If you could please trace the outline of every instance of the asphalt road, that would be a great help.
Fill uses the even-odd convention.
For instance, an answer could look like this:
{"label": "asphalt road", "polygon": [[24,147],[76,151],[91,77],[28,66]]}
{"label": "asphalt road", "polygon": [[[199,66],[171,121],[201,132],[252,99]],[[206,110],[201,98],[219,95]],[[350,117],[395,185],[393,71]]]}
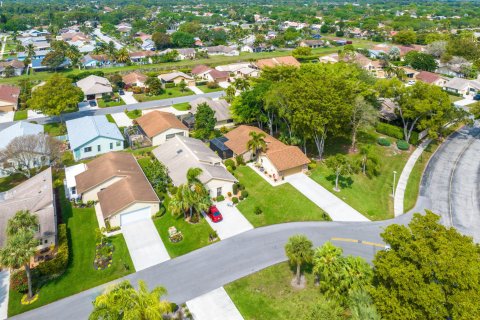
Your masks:
{"label": "asphalt road", "polygon": [[480,193],[479,189],[480,181],[480,124],[476,123],[474,127],[465,127],[450,136],[442,145],[431,159],[424,173],[420,190],[420,208],[427,208],[440,215],[442,223],[447,226],[452,226],[456,228],[462,233],[473,237],[476,242],[480,242]]}
{"label": "asphalt road", "polygon": [[[197,95],[192,95],[167,99],[158,100],[143,102],[132,104],[113,107],[95,109],[75,112],[64,114],[60,118],[59,116],[49,117],[43,117],[32,119],[32,121],[42,124],[58,122],[75,119],[86,116],[114,114],[115,113],[123,112],[127,109],[129,111],[138,109],[141,110],[162,107],[168,107],[172,105],[186,102],[190,102],[200,97],[218,98],[224,95],[224,91],[218,91]],[[0,123],[0,130],[1,130],[15,123],[13,122],[8,122],[4,123]]]}

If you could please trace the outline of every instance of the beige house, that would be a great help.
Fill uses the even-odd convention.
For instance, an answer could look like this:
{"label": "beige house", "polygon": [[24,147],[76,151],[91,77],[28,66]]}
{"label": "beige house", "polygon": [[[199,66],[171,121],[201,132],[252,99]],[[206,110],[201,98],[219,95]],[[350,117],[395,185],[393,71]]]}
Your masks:
{"label": "beige house", "polygon": [[125,152],[110,152],[99,157],[86,164],[86,170],[75,176],[77,193],[80,195],[83,202],[92,201],[98,201],[100,206],[96,206],[97,216],[100,216],[113,227],[120,226],[137,221],[151,218],[155,213],[159,211],[159,199],[133,155]]}
{"label": "beige house", "polygon": [[122,80],[125,84],[126,86],[130,87],[135,86],[139,87],[144,88],[146,87],[145,83],[147,79],[147,76],[137,71],[135,71],[122,76]]}
{"label": "beige house", "polygon": [[52,169],[48,168],[35,176],[7,191],[0,194],[0,248],[6,244],[6,231],[8,220],[14,216],[18,211],[27,210],[38,217],[39,225],[35,236],[38,240],[37,250],[44,249],[56,244],[57,228],[57,221],[54,195],[52,181]]}
{"label": "beige house", "polygon": [[177,135],[152,151],[155,157],[167,167],[169,175],[174,185],[178,186],[187,182],[187,171],[191,168],[198,168],[202,169],[202,173],[199,178],[209,192],[211,197],[227,196],[228,192],[232,192],[233,185],[237,180],[224,166],[221,158],[210,149],[200,140]]}
{"label": "beige house", "polygon": [[258,128],[252,126],[242,125],[224,135],[228,140],[223,144],[232,151],[235,156],[242,155],[245,161],[250,161],[256,157],[247,147],[248,141],[251,139],[250,132],[264,133],[267,146],[266,152],[261,152],[258,156],[258,161],[263,171],[273,179],[281,179],[292,174],[299,173],[307,170],[307,166],[310,161],[298,147],[286,145]]}
{"label": "beige house", "polygon": [[157,77],[163,82],[161,83],[173,83],[176,85],[183,81],[189,86],[194,86],[195,82],[194,78],[182,72],[171,72],[173,73],[162,74]]}
{"label": "beige house", "polygon": [[93,100],[99,98],[101,98],[103,94],[110,94],[113,92],[111,84],[108,79],[94,75],[91,75],[87,77],[78,81],[76,84],[83,92],[86,100]]}
{"label": "beige house", "polygon": [[152,111],[136,119],[135,121],[143,132],[152,142],[152,146],[157,146],[178,135],[188,137],[188,129],[174,114],[160,111]]}
{"label": "beige house", "polygon": [[0,85],[0,112],[4,112],[13,111],[17,110],[18,106],[18,101],[20,93],[20,88],[15,86],[7,85]]}

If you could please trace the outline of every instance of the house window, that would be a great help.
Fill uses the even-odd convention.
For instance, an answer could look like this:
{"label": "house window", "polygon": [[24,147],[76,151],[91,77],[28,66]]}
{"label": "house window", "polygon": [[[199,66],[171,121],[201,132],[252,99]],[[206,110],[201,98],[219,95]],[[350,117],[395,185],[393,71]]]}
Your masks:
{"label": "house window", "polygon": [[117,147],[121,146],[121,141],[117,141],[116,144]]}
{"label": "house window", "polygon": [[77,194],[76,193],[76,187],[71,187],[71,189],[70,193],[73,195]]}
{"label": "house window", "polygon": [[97,145],[97,151],[100,152],[101,150],[101,145]]}
{"label": "house window", "polygon": [[43,243],[42,239],[39,239],[38,241],[38,245],[42,245]]}
{"label": "house window", "polygon": [[113,143],[110,143],[110,150],[114,149],[113,148]]}
{"label": "house window", "polygon": [[85,147],[84,150],[85,153],[91,152],[92,151],[92,147]]}
{"label": "house window", "polygon": [[218,187],[220,188],[217,188],[217,197],[221,196],[222,194],[222,187]]}
{"label": "house window", "polygon": [[39,233],[40,233],[41,228],[40,224],[38,224],[35,231]]}
{"label": "house window", "polygon": [[166,136],[166,140],[168,140],[174,137],[176,135],[174,134],[167,134]]}
{"label": "house window", "polygon": [[48,243],[48,239],[45,239],[44,242],[44,244],[47,244]]}

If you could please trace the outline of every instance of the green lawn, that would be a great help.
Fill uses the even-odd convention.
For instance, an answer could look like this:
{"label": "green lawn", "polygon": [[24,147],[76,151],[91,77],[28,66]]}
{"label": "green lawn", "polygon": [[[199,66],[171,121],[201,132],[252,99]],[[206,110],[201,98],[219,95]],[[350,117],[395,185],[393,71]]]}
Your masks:
{"label": "green lawn", "polygon": [[106,102],[102,99],[97,99],[98,105],[101,108],[105,108],[109,107],[120,106],[125,105],[125,102],[121,99],[118,101],[114,101]]}
{"label": "green lawn", "polygon": [[[279,186],[273,187],[248,166],[241,166],[236,169],[235,175],[242,185],[244,185],[249,194],[247,198],[239,203],[237,207],[252,224],[253,226],[257,227],[274,224],[297,221],[313,221],[330,219],[326,213],[288,183]],[[254,214],[254,210],[256,206],[260,207],[263,213],[259,215]]]}
{"label": "green lawn", "polygon": [[319,289],[314,283],[314,277],[312,273],[306,271],[306,287],[300,290],[292,287],[290,283],[294,275],[288,263],[284,262],[267,268],[258,272],[235,281],[225,286],[224,287],[230,297],[244,318],[246,320],[254,320],[273,319],[278,320],[307,319],[313,307],[323,297]]}
{"label": "green lawn", "polygon": [[111,267],[104,270],[97,271],[93,267],[93,263],[95,252],[95,229],[99,227],[93,208],[72,208],[69,202],[65,199],[63,188],[60,188],[60,199],[62,206],[62,221],[67,224],[70,253],[70,258],[69,265],[65,273],[60,277],[49,282],[40,288],[39,295],[39,299],[33,304],[26,306],[20,305],[21,294],[11,290],[9,301],[9,316],[30,310],[107,282],[126,275],[135,271],[126,244],[122,235],[118,235],[111,238],[114,246],[113,262]]}
{"label": "green lawn", "polygon": [[[400,151],[394,146],[394,139],[389,139],[393,142],[390,147],[382,147],[375,142],[379,136],[376,132],[369,132],[359,134],[359,147],[363,144],[372,144],[375,154],[380,158],[380,174],[375,177],[369,178],[361,173],[355,174],[349,177],[340,178],[340,192],[335,192],[333,189],[335,185],[335,177],[332,170],[328,168],[322,163],[311,171],[311,178],[329,190],[361,213],[373,220],[380,220],[393,217],[393,198],[391,197],[393,180],[393,171],[397,171],[397,181],[407,160],[412,151]],[[326,156],[332,155],[338,153],[347,153],[349,143],[348,139],[327,139],[326,152]],[[360,154],[348,155],[353,160],[359,160]]]}
{"label": "green lawn", "polygon": [[25,120],[28,118],[28,114],[27,110],[19,110],[15,112],[14,117],[14,121]]}
{"label": "green lawn", "polygon": [[196,87],[198,88],[205,93],[220,91],[225,90],[221,87],[214,88],[210,88],[206,85],[200,85]]}
{"label": "green lawn", "polygon": [[52,136],[58,136],[66,134],[66,128],[64,124],[62,123],[49,123],[44,125],[44,131]]}
{"label": "green lawn", "polygon": [[[191,224],[185,221],[182,216],[175,218],[167,211],[162,217],[154,219],[154,223],[167,250],[171,258],[183,255],[192,251],[208,245],[210,244],[209,239],[209,234],[214,231],[203,217],[198,224]],[[168,227],[175,226],[177,230],[182,232],[184,239],[178,243],[171,243],[168,236]]]}
{"label": "green lawn", "polygon": [[106,116],[107,120],[111,123],[116,123],[111,114],[107,114]]}
{"label": "green lawn", "polygon": [[8,190],[28,179],[24,175],[20,174],[16,173],[18,174],[14,174],[1,178],[0,179],[0,192],[3,192]]}
{"label": "green lawn", "polygon": [[173,87],[175,88],[167,88],[164,93],[160,95],[150,96],[149,96],[145,94],[134,94],[135,99],[139,102],[142,102],[156,100],[166,99],[179,97],[192,95],[195,94],[191,91],[187,89],[186,90],[182,92],[178,87]]}
{"label": "green lawn", "polygon": [[187,111],[191,109],[191,107],[189,103],[187,102],[183,103],[181,103],[173,105],[174,108],[180,111]]}
{"label": "green lawn", "polygon": [[133,110],[129,111],[126,113],[129,118],[131,119],[135,119],[141,116],[142,115],[142,111],[137,109],[138,110]]}
{"label": "green lawn", "polygon": [[408,211],[414,207],[418,198],[420,185],[424,170],[427,165],[430,158],[432,156],[439,146],[439,143],[436,141],[432,141],[428,147],[426,148],[417,161],[410,175],[408,180],[404,198],[404,212]]}

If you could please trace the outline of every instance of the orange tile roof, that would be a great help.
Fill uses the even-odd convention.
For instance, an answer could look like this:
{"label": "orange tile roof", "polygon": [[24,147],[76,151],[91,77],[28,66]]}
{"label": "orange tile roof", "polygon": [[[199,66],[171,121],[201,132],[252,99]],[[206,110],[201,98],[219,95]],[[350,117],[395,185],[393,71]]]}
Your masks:
{"label": "orange tile roof", "polygon": [[292,56],[286,56],[282,57],[279,57],[267,59],[261,59],[257,61],[257,66],[261,69],[268,67],[271,68],[282,65],[299,67],[300,63],[297,59]]}
{"label": "orange tile roof", "polygon": [[225,134],[225,137],[229,140],[224,143],[228,148],[232,150],[235,154],[240,155],[248,151],[247,144],[250,139],[250,132],[265,133],[265,137],[264,139],[267,144],[267,149],[265,153],[266,156],[279,171],[281,171],[296,167],[310,163],[308,158],[298,147],[286,145],[258,128],[252,126],[242,125]]}
{"label": "orange tile roof", "polygon": [[147,135],[150,139],[151,138],[169,129],[173,128],[187,130],[189,129],[174,115],[170,113],[158,111],[152,111],[140,117],[135,120],[136,122]]}
{"label": "orange tile roof", "polygon": [[127,85],[139,82],[144,82],[147,80],[147,76],[139,72],[135,71],[133,72],[132,72],[123,76],[122,78],[123,82]]}

